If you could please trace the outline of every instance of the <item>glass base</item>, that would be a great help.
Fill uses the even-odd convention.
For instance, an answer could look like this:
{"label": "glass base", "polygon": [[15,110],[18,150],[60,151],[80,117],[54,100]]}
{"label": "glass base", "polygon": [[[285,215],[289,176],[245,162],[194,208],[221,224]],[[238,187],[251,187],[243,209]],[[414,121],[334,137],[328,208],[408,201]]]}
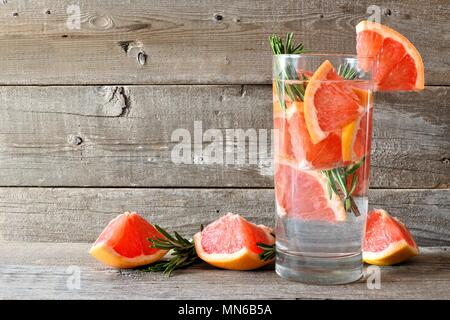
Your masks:
{"label": "glass base", "polygon": [[363,275],[363,271],[362,256],[361,252],[352,254],[338,255],[329,255],[323,256],[307,254],[293,254],[281,251],[277,251],[276,268],[276,272],[279,276],[292,281],[296,281],[309,284],[325,285],[344,284],[354,282],[360,279]]}

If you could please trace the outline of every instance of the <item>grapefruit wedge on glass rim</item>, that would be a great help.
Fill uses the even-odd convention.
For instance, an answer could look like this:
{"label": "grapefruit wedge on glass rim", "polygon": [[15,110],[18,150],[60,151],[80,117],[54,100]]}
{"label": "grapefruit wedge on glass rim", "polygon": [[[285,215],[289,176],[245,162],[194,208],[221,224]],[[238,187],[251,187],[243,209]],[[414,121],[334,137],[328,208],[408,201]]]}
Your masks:
{"label": "grapefruit wedge on glass rim", "polygon": [[272,262],[274,260],[262,260],[259,255],[263,250],[257,246],[257,242],[272,246],[275,242],[272,229],[263,225],[256,225],[248,221],[241,216],[236,214],[228,213],[205,227],[202,231],[195,234],[194,238],[195,248],[198,256],[204,261],[211,265],[221,268],[231,270],[251,270],[260,268]]}
{"label": "grapefruit wedge on glass rim", "polygon": [[90,249],[89,253],[98,260],[107,265],[117,268],[133,268],[153,263],[161,259],[167,252],[166,250],[151,248],[151,244],[148,239],[165,238],[157,229],[138,214],[133,212],[126,212],[111,220]]}
{"label": "grapefruit wedge on glass rim", "polygon": [[380,209],[376,209],[369,212],[367,218],[365,236],[363,247],[363,259],[366,263],[383,266],[384,265],[390,265],[399,263],[411,257],[418,255],[419,251],[417,246],[412,236],[406,226],[397,219],[389,215],[385,210]]}
{"label": "grapefruit wedge on glass rim", "polygon": [[424,66],[421,56],[418,51],[408,39],[396,31],[388,27],[378,23],[369,21],[362,21],[356,26],[357,40],[357,56],[363,58],[371,58],[371,62],[367,59],[360,59],[360,67],[367,71],[371,69],[374,82],[375,91],[404,90],[422,90],[424,87]]}

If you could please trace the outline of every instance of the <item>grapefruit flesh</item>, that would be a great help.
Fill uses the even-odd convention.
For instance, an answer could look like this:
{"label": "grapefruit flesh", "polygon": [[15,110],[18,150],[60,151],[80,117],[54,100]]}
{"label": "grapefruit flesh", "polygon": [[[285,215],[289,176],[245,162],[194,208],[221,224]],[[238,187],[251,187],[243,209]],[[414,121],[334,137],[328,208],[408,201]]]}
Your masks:
{"label": "grapefruit flesh", "polygon": [[294,159],[293,149],[291,143],[291,138],[289,132],[289,126],[287,120],[285,116],[285,112],[280,109],[279,102],[274,101],[273,122],[275,132],[274,136],[275,142],[275,153],[278,157],[288,159]]}
{"label": "grapefruit flesh", "polygon": [[363,245],[363,259],[366,263],[378,265],[390,265],[399,263],[419,253],[418,248],[412,236],[406,226],[394,217],[390,216],[385,210],[380,209],[376,209],[369,212],[367,217],[365,237]]}
{"label": "grapefruit flesh", "polygon": [[198,256],[207,263],[220,268],[232,270],[251,270],[259,268],[272,262],[260,260],[259,254],[263,251],[257,245],[257,243],[263,243],[272,246],[275,242],[272,229],[263,225],[256,225],[249,222],[241,216],[236,214],[229,213],[208,225],[200,232],[194,236],[195,247]]}
{"label": "grapefruit flesh", "polygon": [[[364,163],[354,172],[358,178],[355,190],[352,195],[355,196],[366,196],[368,192],[369,184],[371,152],[372,136],[372,124],[373,108],[370,107],[369,111],[364,114],[359,121],[352,144],[347,143],[347,147],[349,151],[343,151],[343,153],[348,152],[348,158],[343,158],[350,161],[345,164],[355,163],[365,157]],[[350,190],[351,184],[352,176],[347,177],[347,190]],[[343,145],[346,143],[343,135]]]}
{"label": "grapefruit flesh", "polygon": [[278,209],[279,214],[292,218],[297,218],[306,221],[320,221],[331,222],[344,221],[346,218],[346,213],[342,203],[338,197],[333,193],[330,200],[329,196],[326,177],[321,173],[317,171],[305,170],[300,170],[293,165],[286,162],[276,164],[275,179],[275,190]]}
{"label": "grapefruit flesh", "polygon": [[324,140],[316,144],[312,142],[308,132],[305,120],[302,102],[296,101],[288,108],[286,116],[288,124],[288,130],[287,134],[290,139],[292,151],[296,161],[299,166],[311,169],[325,169],[332,168],[341,162],[342,158],[341,153],[341,139],[340,135],[333,133],[329,134]]}
{"label": "grapefruit flesh", "polygon": [[345,164],[357,161],[363,157],[366,153],[370,152],[373,105],[373,97],[369,89],[353,88],[353,91],[358,95],[361,105],[364,106],[366,111],[359,117],[347,125],[342,130],[342,157]]}
{"label": "grapefruit flesh", "polygon": [[307,127],[312,142],[316,144],[323,140],[332,132],[338,133],[344,127],[356,119],[362,111],[359,97],[352,89],[348,83],[350,81],[344,81],[336,72],[331,62],[326,59],[309,80],[305,91],[304,100],[304,114]]}
{"label": "grapefruit flesh", "polygon": [[[367,71],[372,69],[375,89],[379,91],[400,90],[422,90],[424,87],[424,67],[422,59],[418,51],[410,41],[398,32],[388,27],[374,22],[366,21],[362,21],[356,26],[357,40],[357,53],[360,60],[360,67]],[[371,58],[370,62],[364,58]]]}
{"label": "grapefruit flesh", "polygon": [[[367,196],[368,192],[369,185],[370,165],[370,153],[368,152],[366,156],[363,164],[358,168],[354,174],[356,174],[358,178],[356,186],[354,192],[351,194],[354,196]],[[352,176],[347,177],[347,190],[350,190],[351,186]]]}
{"label": "grapefruit flesh", "polygon": [[369,112],[364,113],[361,117],[356,120],[343,128],[342,135],[342,152],[344,164],[348,165],[353,162],[357,162],[369,153],[371,149],[372,121],[372,117],[373,109],[370,109]]}
{"label": "grapefruit flesh", "polygon": [[157,229],[138,214],[134,213],[125,212],[112,220],[106,227],[95,242],[90,250],[90,254],[104,264],[117,268],[133,268],[149,264],[160,260],[168,251],[152,248],[149,239],[164,238],[157,230]]}

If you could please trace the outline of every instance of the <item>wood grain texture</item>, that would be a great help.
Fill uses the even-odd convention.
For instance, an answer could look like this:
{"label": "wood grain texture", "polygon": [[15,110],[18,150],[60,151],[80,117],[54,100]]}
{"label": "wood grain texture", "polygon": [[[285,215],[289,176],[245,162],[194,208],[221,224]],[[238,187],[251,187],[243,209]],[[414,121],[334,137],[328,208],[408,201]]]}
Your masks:
{"label": "wood grain texture", "polygon": [[[138,0],[131,3],[117,0],[78,0],[80,7],[80,29],[70,29],[66,21],[72,21],[71,13],[67,13],[71,0],[41,2],[20,0],[9,0],[0,6],[0,70],[0,84],[126,84],[133,83],[148,84],[160,83],[268,83],[271,77],[271,56],[267,41],[269,33],[284,34],[290,30],[313,51],[351,53],[355,52],[355,35],[354,26],[360,21],[369,17],[368,7],[374,4],[371,0],[352,2],[344,0],[310,1],[232,0],[224,2],[219,0],[179,1]],[[396,1],[383,0],[376,3],[380,6],[382,22],[394,28],[409,38],[417,47],[424,58],[427,84],[437,85],[450,84],[448,57],[450,53],[448,45],[450,25],[448,17],[450,6],[446,0],[430,0],[425,3],[412,0]],[[140,51],[146,55],[145,65],[140,63],[137,58]]]}
{"label": "wood grain texture", "polygon": [[[187,129],[192,139],[191,150],[194,151],[194,121],[201,121],[203,132],[209,129],[220,129],[224,139],[224,159],[230,155],[234,157],[238,146],[226,136],[226,129],[255,129],[257,133],[266,133],[269,141],[272,125],[271,91],[269,86],[248,85],[210,86],[112,86],[0,87],[0,186],[76,186],[203,187],[273,187],[270,146],[268,153],[250,152],[250,157],[256,159],[256,163],[235,164],[211,163],[206,155],[192,155],[190,164],[174,164],[171,159],[172,150],[180,141],[178,136],[171,137],[176,129]],[[450,92],[449,87],[427,87],[425,91],[418,93],[393,93],[377,95],[374,117],[374,135],[371,188],[444,188],[450,186]],[[258,145],[252,139],[246,151]],[[206,148],[211,142],[205,139],[202,146]]]}
{"label": "wood grain texture", "polygon": [[[450,299],[450,252],[447,247],[422,249],[420,255],[401,265],[381,268],[381,289],[368,290],[365,278],[353,284],[334,286],[316,286],[286,281],[276,275],[273,269],[269,268],[264,270],[243,272],[220,270],[203,264],[187,269],[178,271],[173,277],[167,278],[159,274],[146,273],[138,270],[114,270],[102,266],[87,254],[89,245],[76,243],[56,244],[34,243],[2,243],[0,247],[0,256],[7,258],[1,260],[0,273],[0,299],[179,299],[261,299]],[[68,266],[79,266],[81,273],[80,289],[69,290],[67,286],[70,274]]]}
{"label": "wood grain texture", "polygon": [[[0,188],[0,240],[9,241],[54,242],[93,242],[110,220],[124,211],[137,211],[150,221],[172,230],[176,230],[187,236],[191,236],[199,230],[200,224],[206,224],[229,212],[239,213],[256,223],[262,223],[273,226],[275,214],[274,203],[274,192],[270,189],[182,189],[72,188]],[[369,196],[371,207],[384,208],[397,217],[408,226],[419,245],[431,246],[438,245],[450,245],[450,190],[425,190],[371,190]]]}

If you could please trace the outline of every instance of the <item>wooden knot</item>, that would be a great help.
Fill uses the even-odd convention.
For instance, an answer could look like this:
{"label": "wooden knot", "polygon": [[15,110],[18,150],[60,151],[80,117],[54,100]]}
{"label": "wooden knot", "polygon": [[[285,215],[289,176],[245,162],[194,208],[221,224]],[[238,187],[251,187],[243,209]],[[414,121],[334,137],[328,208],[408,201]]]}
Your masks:
{"label": "wooden knot", "polygon": [[80,136],[76,135],[70,135],[67,140],[69,144],[77,146],[82,144],[83,143],[83,139]]}
{"label": "wooden knot", "polygon": [[89,24],[98,29],[104,29],[102,30],[110,29],[114,27],[114,22],[111,16],[103,15],[101,16],[94,16],[89,19]]}

